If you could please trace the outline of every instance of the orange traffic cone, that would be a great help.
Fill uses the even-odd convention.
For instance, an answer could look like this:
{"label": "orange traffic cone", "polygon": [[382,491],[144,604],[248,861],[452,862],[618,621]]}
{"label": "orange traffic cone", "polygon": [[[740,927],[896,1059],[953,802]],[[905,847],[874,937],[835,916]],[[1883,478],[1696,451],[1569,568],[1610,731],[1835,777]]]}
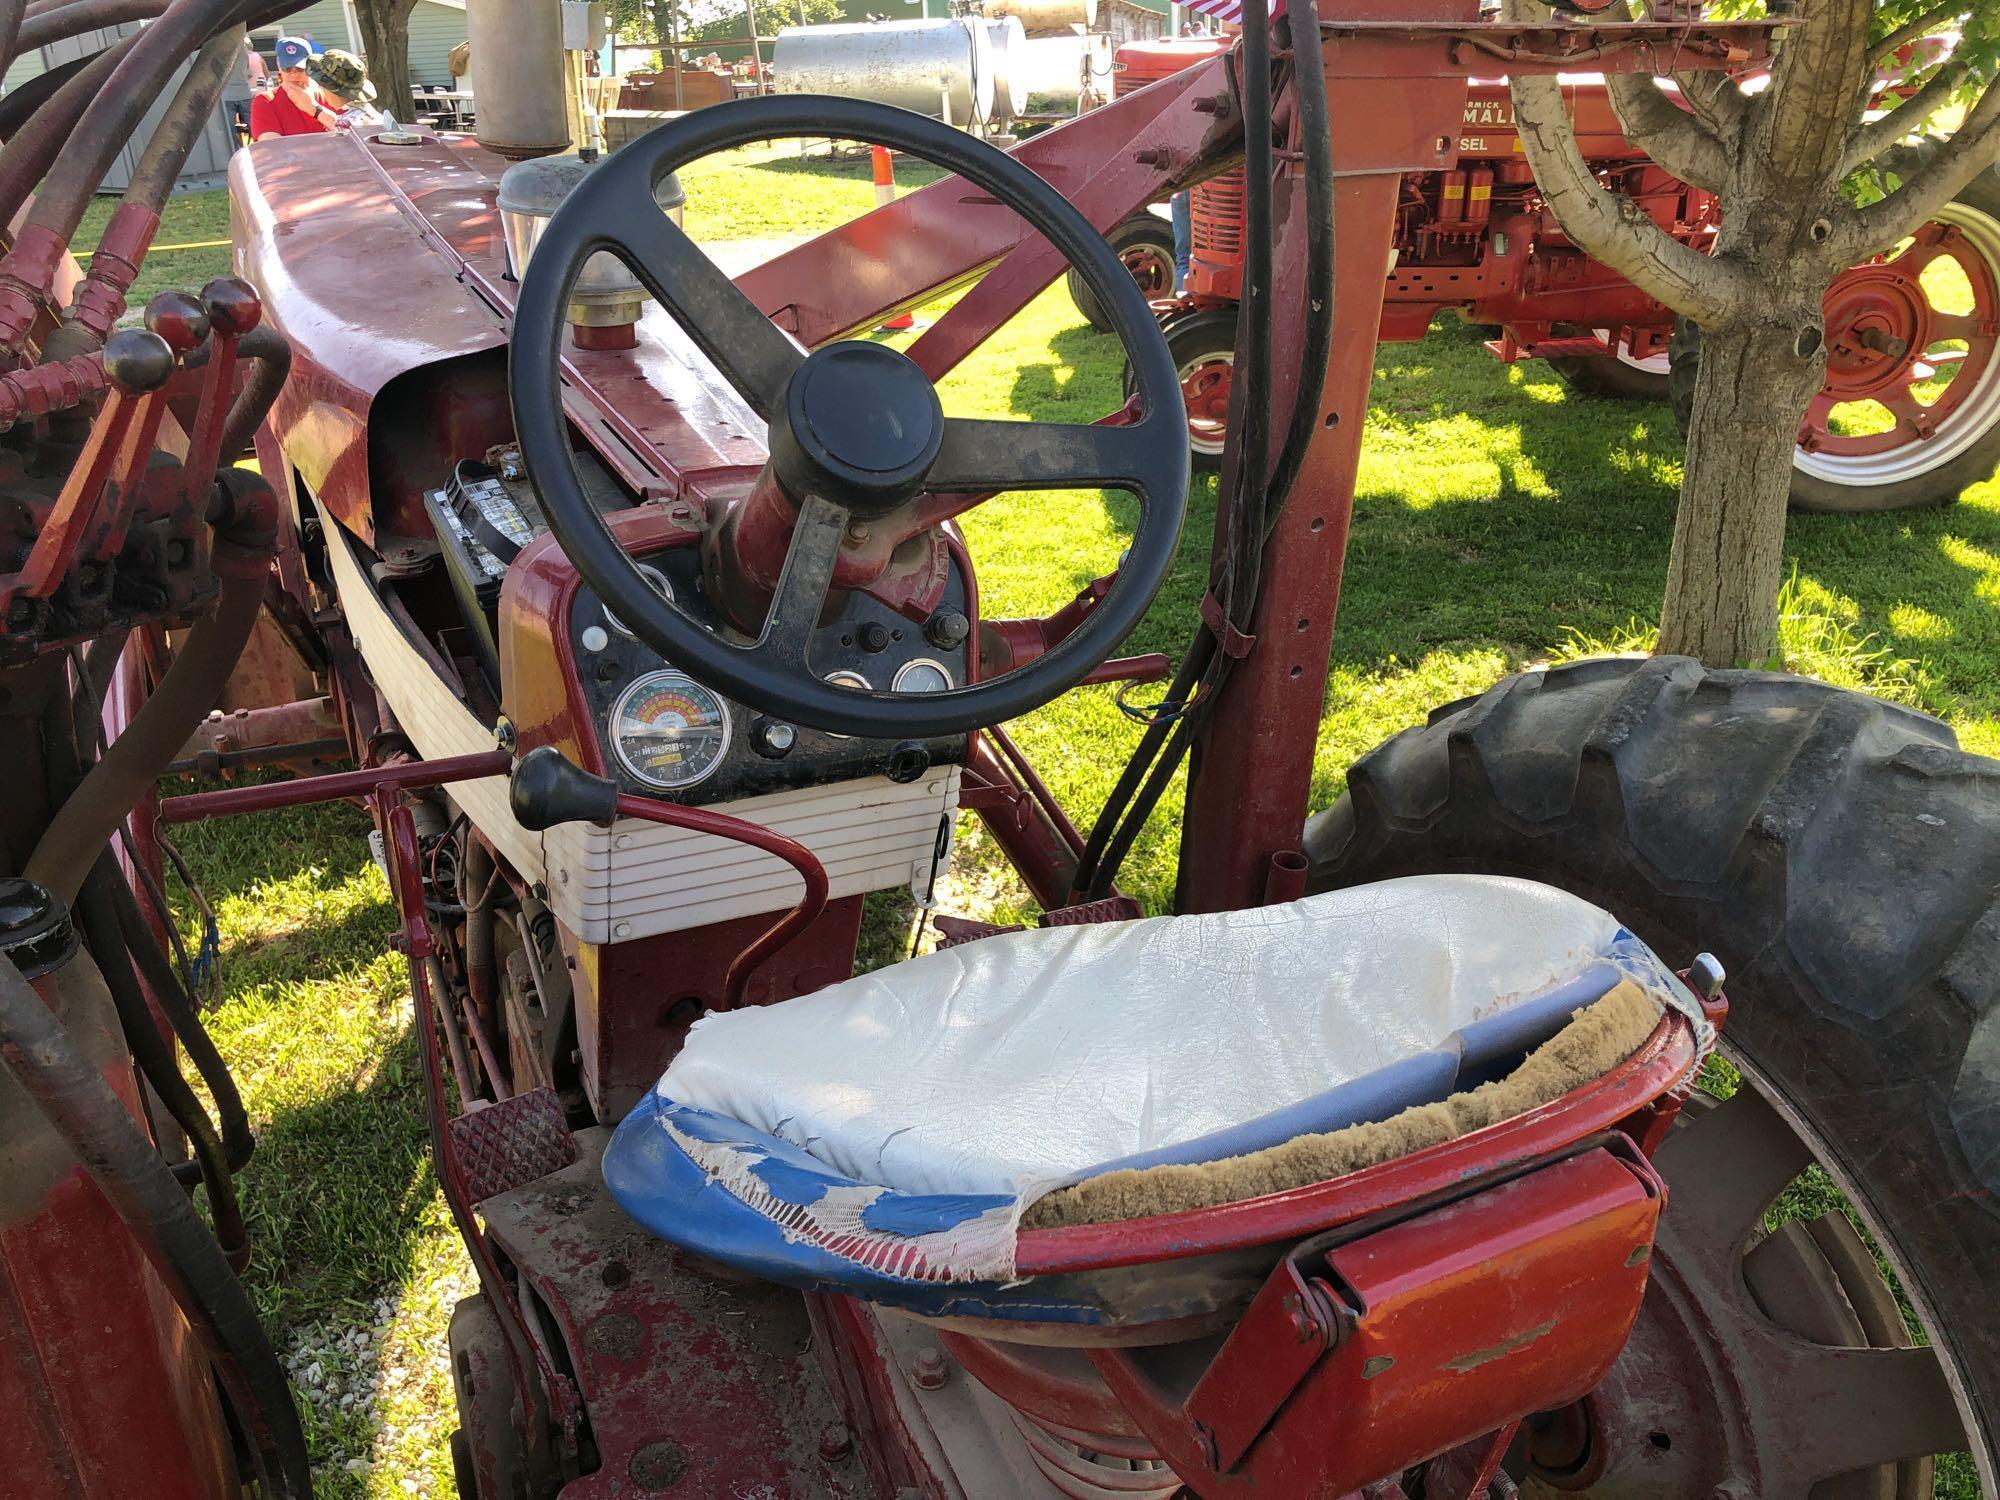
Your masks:
{"label": "orange traffic cone", "polygon": [[[887,147],[878,144],[870,146],[876,200],[879,207],[894,201],[897,195],[894,180],[891,152]],[[916,327],[916,321],[910,313],[904,313],[879,325],[878,331],[886,332],[907,330]]]}

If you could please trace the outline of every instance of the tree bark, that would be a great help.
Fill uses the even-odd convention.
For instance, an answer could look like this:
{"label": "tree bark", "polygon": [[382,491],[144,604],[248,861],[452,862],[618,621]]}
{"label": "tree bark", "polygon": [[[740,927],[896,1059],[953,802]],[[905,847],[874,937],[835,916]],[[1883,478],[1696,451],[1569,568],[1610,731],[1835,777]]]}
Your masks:
{"label": "tree bark", "polygon": [[1776,665],[1777,625],[1773,605],[1782,581],[1785,520],[1798,426],[1824,379],[1825,352],[1816,345],[1801,357],[1797,324],[1782,321],[1746,323],[1704,333],[1662,614],[1659,651],[1690,655],[1711,666]]}
{"label": "tree bark", "polygon": [[377,89],[376,106],[401,121],[409,120],[414,110],[408,54],[408,22],[416,0],[355,0],[355,13],[360,30],[368,72]]}

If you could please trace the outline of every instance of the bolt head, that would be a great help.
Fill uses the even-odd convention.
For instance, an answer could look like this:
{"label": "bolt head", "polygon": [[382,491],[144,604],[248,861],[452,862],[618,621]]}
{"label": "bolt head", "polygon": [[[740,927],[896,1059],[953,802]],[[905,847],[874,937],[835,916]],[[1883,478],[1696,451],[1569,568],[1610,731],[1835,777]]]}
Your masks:
{"label": "bolt head", "polygon": [[936,1391],[944,1386],[948,1377],[948,1366],[941,1351],[934,1347],[926,1347],[917,1356],[912,1368],[912,1378],[918,1388],[927,1391]]}
{"label": "bolt head", "polygon": [[842,1460],[852,1451],[852,1439],[850,1431],[844,1423],[833,1423],[823,1429],[818,1440],[819,1457],[825,1462],[832,1463]]}

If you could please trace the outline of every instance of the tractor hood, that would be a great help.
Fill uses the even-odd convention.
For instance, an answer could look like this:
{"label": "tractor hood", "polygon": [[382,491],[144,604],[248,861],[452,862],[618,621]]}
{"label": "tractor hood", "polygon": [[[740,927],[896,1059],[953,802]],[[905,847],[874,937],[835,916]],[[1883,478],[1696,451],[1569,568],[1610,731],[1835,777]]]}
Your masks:
{"label": "tractor hood", "polygon": [[[398,518],[413,494],[439,481],[448,462],[512,438],[504,381],[514,299],[495,194],[508,161],[464,137],[335,134],[264,141],[235,154],[230,171],[235,269],[263,293],[266,320],[294,343],[294,372],[272,413],[271,433],[283,458],[336,519],[374,547],[380,533],[410,533]],[[634,350],[564,350],[570,414],[579,431],[635,494],[666,495],[738,481],[762,465],[764,424],[723,384],[691,343],[658,307],[648,303]]]}

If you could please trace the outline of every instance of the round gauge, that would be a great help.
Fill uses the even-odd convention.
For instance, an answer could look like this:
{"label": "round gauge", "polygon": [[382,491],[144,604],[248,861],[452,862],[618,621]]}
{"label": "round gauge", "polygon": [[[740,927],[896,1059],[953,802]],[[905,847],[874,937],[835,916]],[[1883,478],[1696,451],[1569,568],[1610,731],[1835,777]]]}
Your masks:
{"label": "round gauge", "polygon": [[[674,598],[674,593],[671,585],[663,573],[649,564],[636,563],[636,569],[651,587],[664,598],[671,602]],[[606,606],[602,610],[605,621],[621,633],[629,637],[634,633]]]}
{"label": "round gauge", "polygon": [[923,694],[947,691],[952,687],[952,680],[944,665],[930,659],[918,659],[906,663],[896,674],[892,684],[892,690],[900,693]]}
{"label": "round gauge", "polygon": [[[830,685],[867,692],[872,690],[872,685],[866,677],[857,671],[842,669],[827,673],[823,680]],[[828,738],[845,740],[850,737],[825,730]]]}
{"label": "round gauge", "polygon": [[611,741],[618,760],[634,777],[652,787],[668,790],[686,789],[703,781],[717,769],[725,755],[731,731],[731,716],[724,700],[679,670],[657,670],[643,675],[624,690],[611,714]]}

